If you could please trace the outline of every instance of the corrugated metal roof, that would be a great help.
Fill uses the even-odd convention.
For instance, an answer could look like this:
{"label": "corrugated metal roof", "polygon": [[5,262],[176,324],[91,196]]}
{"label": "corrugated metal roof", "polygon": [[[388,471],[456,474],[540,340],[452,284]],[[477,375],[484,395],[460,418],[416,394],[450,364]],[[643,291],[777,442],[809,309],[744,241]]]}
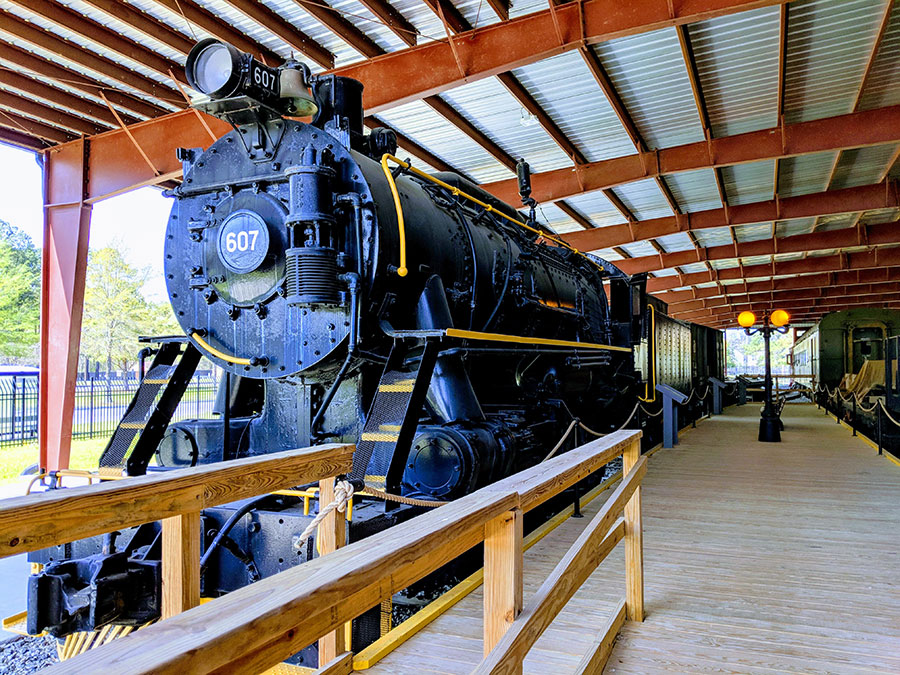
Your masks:
{"label": "corrugated metal roof", "polygon": [[842,152],[834,174],[831,187],[835,189],[865,185],[878,182],[888,169],[888,164],[898,147],[896,144],[889,144],[849,150]]}
{"label": "corrugated metal roof", "polygon": [[[614,112],[577,51],[573,51],[512,71],[547,113],[589,161],[595,161],[634,154],[636,150]],[[556,147],[548,135],[547,141]]]}
{"label": "corrugated metal roof", "polygon": [[[34,12],[26,10],[5,0],[0,0],[0,7],[28,21],[33,24],[58,35],[87,50],[109,58],[119,64],[123,65],[147,78],[162,83],[170,82],[170,78],[154,71],[138,61],[112,53],[102,44],[84,37],[61,24],[48,20]],[[0,30],[4,29],[0,23]]]}
{"label": "corrugated metal roof", "polygon": [[723,269],[731,269],[735,268],[739,266],[739,262],[735,259],[726,259],[722,260],[716,260],[710,261],[710,263],[714,269],[718,270]]}
{"label": "corrugated metal roof", "polygon": [[624,244],[620,247],[633,257],[639,257],[655,255],[658,253],[649,242],[645,241]]}
{"label": "corrugated metal roof", "polygon": [[742,225],[735,227],[735,235],[739,243],[762,240],[771,238],[772,227],[772,223],[763,223],[757,224]]}
{"label": "corrugated metal roof", "polygon": [[668,28],[660,30],[617,39],[596,45],[594,49],[646,143],[652,148],[668,147],[703,140],[703,133],[675,29]]}
{"label": "corrugated metal roof", "polygon": [[637,219],[642,220],[674,215],[654,179],[647,179],[622,185],[615,188],[614,192]]}
{"label": "corrugated metal roof", "polygon": [[805,234],[811,232],[816,222],[817,218],[802,218],[783,221],[778,221],[776,225],[776,232],[778,237],[792,236],[800,234]]}
{"label": "corrugated metal roof", "polygon": [[691,263],[689,264],[680,266],[679,268],[682,273],[686,274],[702,272],[707,271],[707,266],[703,263]]}
{"label": "corrugated metal roof", "polygon": [[668,235],[657,238],[656,241],[666,252],[672,252],[696,250],[689,236],[685,233],[678,233],[676,234]]}
{"label": "corrugated metal roof", "polygon": [[815,231],[819,232],[844,229],[851,227],[856,224],[859,215],[850,213],[852,214],[842,214],[823,216],[819,217],[816,224]]}
{"label": "corrugated metal roof", "polygon": [[862,216],[860,222],[865,225],[869,225],[890,222],[894,222],[900,219],[900,209],[895,209],[883,209],[866,211]]}
{"label": "corrugated metal roof", "polygon": [[884,4],[884,0],[799,0],[789,5],[785,86],[784,113],[786,124],[849,113],[852,109],[878,29]]}
{"label": "corrugated metal roof", "polygon": [[650,276],[656,277],[660,277],[660,278],[664,277],[677,276],[678,272],[673,269],[665,269],[663,270],[657,270],[652,272]]}
{"label": "corrugated metal roof", "polygon": [[538,220],[550,226],[556,233],[561,234],[580,230],[584,229],[554,204],[543,204],[538,207],[537,216]]}
{"label": "corrugated metal roof", "polygon": [[713,136],[732,135],[777,126],[778,64],[778,51],[780,28],[780,7],[774,6],[717,18],[690,25],[688,31]]}
{"label": "corrugated metal roof", "polygon": [[900,104],[900,3],[894,2],[887,28],[884,34],[864,92],[859,104],[861,110]]}
{"label": "corrugated metal roof", "polygon": [[730,228],[725,227],[717,228],[702,229],[694,231],[694,235],[697,240],[699,245],[703,247],[708,247],[732,244],[732,240]]}
{"label": "corrugated metal roof", "polygon": [[665,180],[673,196],[683,212],[691,212],[715,209],[722,207],[716,184],[714,169],[703,169],[699,170],[679,173],[666,176]]}
{"label": "corrugated metal roof", "polygon": [[567,199],[568,203],[591,220],[594,225],[598,227],[619,224],[624,224],[626,220],[601,191],[597,191],[580,195]]}
{"label": "corrugated metal roof", "polygon": [[824,191],[828,188],[831,171],[839,153],[835,152],[825,152],[782,159],[779,163],[779,180],[778,193],[782,198]]}
{"label": "corrugated metal roof", "polygon": [[751,256],[742,258],[741,261],[745,266],[764,264],[770,263],[772,259],[772,255],[761,255],[759,256]]}
{"label": "corrugated metal roof", "polygon": [[[559,147],[538,124],[522,125],[522,105],[494,78],[486,78],[448,91],[442,96],[471,122],[514,158],[525,158],[535,172],[571,166],[572,162]],[[507,172],[501,178],[508,178],[512,175]]]}
{"label": "corrugated metal roof", "polygon": [[773,198],[774,166],[774,160],[763,161],[724,167],[720,170],[729,205],[735,205],[768,200]]}
{"label": "corrugated metal roof", "polygon": [[378,115],[386,122],[417,142],[427,147],[435,154],[460,170],[483,182],[505,179],[511,177],[509,171],[475,142],[423,103],[416,101],[383,112]]}

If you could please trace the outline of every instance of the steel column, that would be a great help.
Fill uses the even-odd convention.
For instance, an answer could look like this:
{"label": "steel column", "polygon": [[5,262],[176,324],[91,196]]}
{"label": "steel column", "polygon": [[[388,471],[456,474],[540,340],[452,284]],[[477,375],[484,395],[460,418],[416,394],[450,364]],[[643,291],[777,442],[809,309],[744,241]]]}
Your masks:
{"label": "steel column", "polygon": [[45,470],[68,468],[70,449],[87,263],[91,205],[86,201],[89,190],[88,181],[89,141],[84,139],[44,152],[44,223],[42,259],[42,279],[39,417],[40,467]]}

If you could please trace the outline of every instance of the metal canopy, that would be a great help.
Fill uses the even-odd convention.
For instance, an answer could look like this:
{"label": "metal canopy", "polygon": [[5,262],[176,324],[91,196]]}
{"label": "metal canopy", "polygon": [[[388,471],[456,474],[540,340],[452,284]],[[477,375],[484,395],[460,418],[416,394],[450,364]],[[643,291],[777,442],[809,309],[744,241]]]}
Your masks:
{"label": "metal canopy", "polygon": [[[719,327],[731,324],[736,309],[789,301],[818,312],[852,306],[856,296],[840,275],[854,275],[864,296],[876,299],[868,275],[880,266],[900,266],[898,171],[900,145],[900,4],[891,0],[589,0],[562,2],[487,0],[0,0],[0,140],[45,153],[46,232],[42,364],[51,377],[47,400],[61,401],[77,361],[85,246],[92,202],[138,187],[179,179],[175,147],[205,146],[227,129],[223,123],[186,109],[190,91],[183,77],[184,58],[195,40],[213,35],[271,63],[295,55],[317,72],[329,70],[364,81],[368,126],[388,126],[397,131],[401,147],[422,169],[457,170],[515,204],[514,164],[522,156],[535,168],[534,185],[544,218],[574,245],[610,258],[629,271],[650,271],[650,290],[670,302],[673,315]],[[43,448],[67,446],[64,406],[42,416]],[[825,273],[834,281],[814,297],[777,295],[805,276],[820,279]]]}

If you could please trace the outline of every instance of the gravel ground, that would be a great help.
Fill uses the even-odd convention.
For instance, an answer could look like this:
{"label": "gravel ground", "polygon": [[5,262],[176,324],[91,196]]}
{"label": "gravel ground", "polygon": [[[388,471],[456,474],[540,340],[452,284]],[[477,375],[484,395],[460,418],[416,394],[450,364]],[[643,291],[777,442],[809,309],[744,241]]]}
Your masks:
{"label": "gravel ground", "polygon": [[28,675],[57,662],[56,640],[50,636],[40,637],[29,637],[19,636],[0,642],[0,675]]}

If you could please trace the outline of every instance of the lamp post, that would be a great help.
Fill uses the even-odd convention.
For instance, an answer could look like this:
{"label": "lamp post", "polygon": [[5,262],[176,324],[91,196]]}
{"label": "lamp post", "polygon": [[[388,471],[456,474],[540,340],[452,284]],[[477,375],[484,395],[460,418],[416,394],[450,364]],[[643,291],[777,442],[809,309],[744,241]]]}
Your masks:
{"label": "lamp post", "polygon": [[749,311],[741,312],[738,318],[739,325],[744,328],[747,335],[760,333],[764,336],[765,350],[765,399],[760,421],[758,440],[762,442],[780,442],[780,417],[775,409],[772,398],[772,381],[770,347],[770,340],[773,333],[785,334],[788,330],[787,325],[790,318],[787,312],[779,309],[770,313],[766,311],[763,316],[762,325],[757,328],[752,328],[756,322],[756,315]]}

